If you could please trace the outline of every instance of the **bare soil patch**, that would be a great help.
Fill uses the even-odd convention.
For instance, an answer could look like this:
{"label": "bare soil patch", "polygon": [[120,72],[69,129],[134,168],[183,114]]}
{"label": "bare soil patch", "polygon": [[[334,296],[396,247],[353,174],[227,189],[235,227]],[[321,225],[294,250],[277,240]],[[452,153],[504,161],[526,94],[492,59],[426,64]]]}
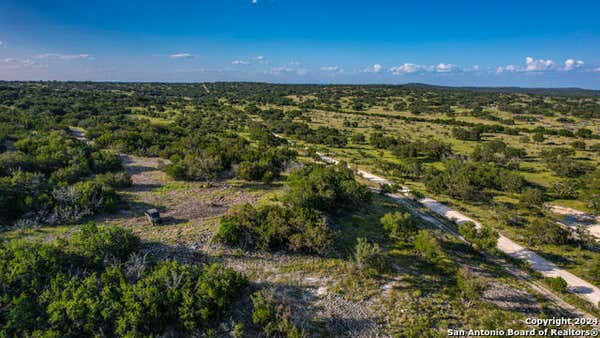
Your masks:
{"label": "bare soil patch", "polygon": [[[218,217],[222,215],[230,206],[240,203],[255,203],[259,196],[249,189],[241,189],[232,187],[225,183],[189,182],[175,181],[159,168],[162,160],[157,158],[141,157],[121,154],[126,171],[132,175],[132,187],[120,191],[125,197],[125,207],[117,213],[112,215],[104,215],[103,220],[129,227],[136,233],[146,240],[157,241],[170,244],[187,245],[207,242],[215,229]],[[144,217],[144,211],[155,207],[160,213],[163,221],[161,225],[151,226]]]}

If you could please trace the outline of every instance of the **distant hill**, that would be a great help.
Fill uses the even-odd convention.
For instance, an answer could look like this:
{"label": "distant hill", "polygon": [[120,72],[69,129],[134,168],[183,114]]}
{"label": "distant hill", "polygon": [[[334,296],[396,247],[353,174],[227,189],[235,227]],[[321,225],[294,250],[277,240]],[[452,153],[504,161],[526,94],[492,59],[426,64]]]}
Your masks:
{"label": "distant hill", "polygon": [[391,84],[346,84],[286,83],[253,82],[239,81],[196,82],[128,82],[96,81],[10,81],[0,80],[0,91],[5,85],[32,84],[51,84],[68,87],[76,87],[87,86],[89,90],[93,86],[106,86],[131,85],[141,87],[155,85],[163,85],[189,87],[205,84],[222,84],[233,86],[237,84],[255,86],[274,86],[284,88],[310,88],[335,87],[342,87],[351,88],[355,87],[376,88],[415,88],[437,90],[461,90],[485,93],[522,93],[542,95],[573,96],[591,96],[595,97],[600,96],[600,90],[585,89],[575,87],[553,88],[536,88],[514,87],[478,87],[464,86],[460,87],[436,85],[421,83]]}

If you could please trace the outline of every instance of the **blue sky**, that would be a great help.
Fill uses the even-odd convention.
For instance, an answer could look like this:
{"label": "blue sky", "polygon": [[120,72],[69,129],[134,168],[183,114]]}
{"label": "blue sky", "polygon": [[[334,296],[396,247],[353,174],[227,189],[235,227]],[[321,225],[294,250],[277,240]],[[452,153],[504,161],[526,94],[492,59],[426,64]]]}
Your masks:
{"label": "blue sky", "polygon": [[0,79],[11,80],[183,81],[259,81],[292,83],[396,83],[419,82],[444,85],[565,87],[570,86],[600,89],[600,1],[493,1],[368,1],[292,0],[96,1],[57,0],[53,1],[1,0],[0,5]]}

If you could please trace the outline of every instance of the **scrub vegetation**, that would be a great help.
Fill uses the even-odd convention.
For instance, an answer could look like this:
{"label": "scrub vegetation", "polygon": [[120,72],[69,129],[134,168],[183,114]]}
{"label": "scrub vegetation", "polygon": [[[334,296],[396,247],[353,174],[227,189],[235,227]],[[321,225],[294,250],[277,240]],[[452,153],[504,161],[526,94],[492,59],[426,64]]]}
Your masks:
{"label": "scrub vegetation", "polygon": [[[594,91],[452,88],[417,85],[393,86],[331,86],[246,83],[170,84],[150,83],[0,82],[0,336],[231,336],[235,337],[372,336],[441,336],[449,329],[527,328],[522,318],[548,316],[581,316],[583,312],[556,300],[523,278],[517,278],[503,268],[512,264],[497,255],[495,247],[501,233],[583,278],[600,287],[600,255],[595,234],[585,225],[572,227],[551,211],[554,206],[578,210],[592,223],[600,210],[600,94]],[[480,221],[483,225],[441,223],[460,237],[439,229],[415,213],[415,203],[400,204],[387,195],[404,186],[410,187],[415,197],[431,196]],[[363,169],[389,179],[393,184],[376,187],[356,172]],[[568,294],[565,280],[549,279],[544,283],[561,298]],[[157,209],[163,221],[152,226],[143,216],[147,209]],[[319,153],[341,161],[337,164],[323,163]]]}

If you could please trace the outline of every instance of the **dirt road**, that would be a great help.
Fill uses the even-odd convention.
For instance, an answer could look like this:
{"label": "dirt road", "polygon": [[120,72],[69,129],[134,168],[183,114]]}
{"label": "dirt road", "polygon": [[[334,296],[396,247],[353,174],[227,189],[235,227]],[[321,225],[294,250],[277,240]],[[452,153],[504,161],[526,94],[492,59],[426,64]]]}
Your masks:
{"label": "dirt road", "polygon": [[[516,243],[501,234],[498,241],[498,249],[511,257],[523,260],[529,263],[532,269],[537,271],[546,277],[563,277],[567,282],[569,291],[578,295],[595,305],[600,301],[600,289],[590,283],[555,265],[534,252]],[[481,227],[480,223],[445,205],[431,198],[422,198],[418,202],[434,212],[457,224],[468,222],[473,222],[477,227]]]}
{"label": "dirt road", "polygon": [[557,223],[570,228],[575,231],[579,226],[583,226],[588,230],[590,234],[600,240],[600,216],[596,217],[592,215],[576,209],[555,205],[547,205],[547,206],[551,212],[562,217],[562,219]]}
{"label": "dirt road", "polygon": [[[534,252],[522,246],[502,235],[501,234],[498,243],[498,249],[502,252],[512,257],[525,261],[530,264],[532,269],[539,272],[546,277],[561,277],[567,282],[569,291],[581,297],[597,306],[600,301],[600,289],[588,282],[559,267],[540,256]],[[437,214],[457,224],[468,222],[472,222],[478,227],[482,227],[480,223],[445,205],[431,198],[422,198],[416,202]],[[358,173],[367,180],[378,185],[392,183],[388,180],[359,169]],[[457,233],[432,217],[417,210],[418,216],[448,232]],[[401,190],[403,195],[389,195],[400,203],[415,211],[413,206],[405,200],[411,190],[405,187]],[[322,161],[335,164],[340,162],[333,158],[317,152]]]}

